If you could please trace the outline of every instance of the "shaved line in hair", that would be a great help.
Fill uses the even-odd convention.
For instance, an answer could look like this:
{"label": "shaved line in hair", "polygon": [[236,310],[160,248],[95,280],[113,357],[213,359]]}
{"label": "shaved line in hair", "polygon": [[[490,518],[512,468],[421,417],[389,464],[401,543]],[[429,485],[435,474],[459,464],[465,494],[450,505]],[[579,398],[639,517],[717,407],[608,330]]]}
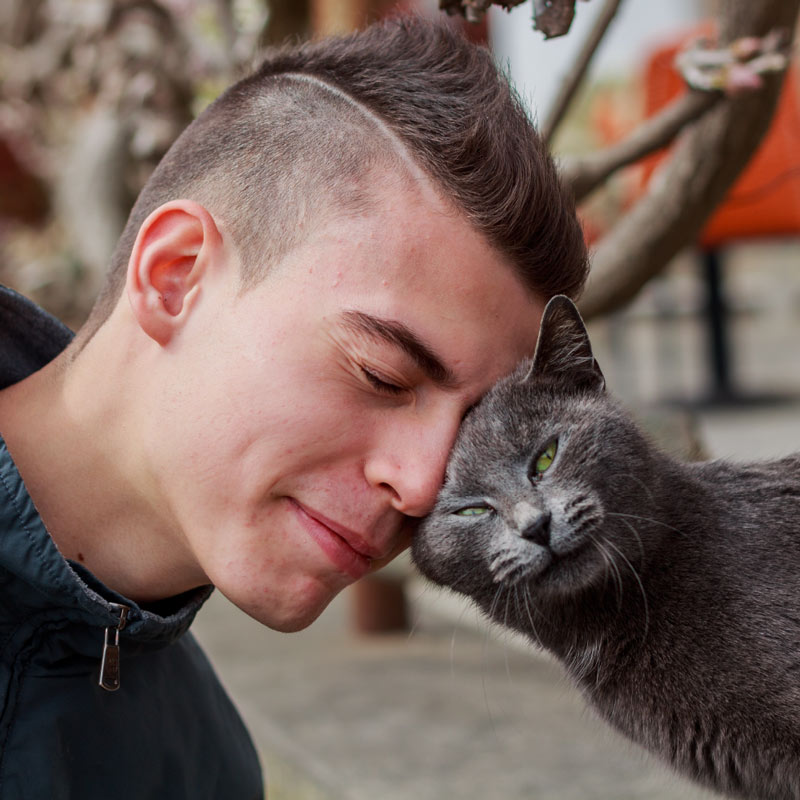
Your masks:
{"label": "shaved line in hair", "polygon": [[426,183],[432,186],[433,182],[414,159],[402,139],[377,115],[365,105],[346,92],[314,75],[288,72],[280,77],[305,83],[328,91],[338,99],[345,102],[359,113],[381,132],[386,139],[391,142],[395,152],[412,177],[419,181]]}

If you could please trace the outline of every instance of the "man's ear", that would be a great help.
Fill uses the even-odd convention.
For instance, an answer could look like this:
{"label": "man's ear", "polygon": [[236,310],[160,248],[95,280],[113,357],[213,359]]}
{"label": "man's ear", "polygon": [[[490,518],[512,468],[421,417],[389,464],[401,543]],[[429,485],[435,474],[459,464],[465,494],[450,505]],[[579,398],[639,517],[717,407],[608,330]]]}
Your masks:
{"label": "man's ear", "polygon": [[126,290],[132,310],[142,330],[161,345],[167,344],[186,319],[200,291],[200,280],[221,251],[222,238],[213,217],[203,206],[191,200],[175,200],[162,205],[150,214],[140,228],[132,250],[128,266]]}

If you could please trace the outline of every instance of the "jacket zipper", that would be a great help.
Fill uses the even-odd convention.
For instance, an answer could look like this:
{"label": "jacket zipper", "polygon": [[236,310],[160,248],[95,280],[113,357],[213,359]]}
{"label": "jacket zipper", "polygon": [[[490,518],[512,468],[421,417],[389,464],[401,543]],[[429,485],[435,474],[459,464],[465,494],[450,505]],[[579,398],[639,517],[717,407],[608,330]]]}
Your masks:
{"label": "jacket zipper", "polygon": [[[130,607],[124,604],[110,603],[111,607],[119,613],[119,620],[116,625],[104,628],[104,642],[100,669],[99,686],[108,691],[117,691],[120,687],[120,659],[119,634],[125,627]],[[111,631],[113,631],[113,643],[111,639]]]}

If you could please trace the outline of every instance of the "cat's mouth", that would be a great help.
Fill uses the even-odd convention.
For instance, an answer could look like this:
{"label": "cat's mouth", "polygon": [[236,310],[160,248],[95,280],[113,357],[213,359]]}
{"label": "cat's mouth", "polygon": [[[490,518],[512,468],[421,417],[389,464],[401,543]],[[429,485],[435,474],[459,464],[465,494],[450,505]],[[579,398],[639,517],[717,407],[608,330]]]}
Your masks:
{"label": "cat's mouth", "polygon": [[578,544],[567,552],[557,553],[550,550],[550,562],[543,572],[544,575],[554,570],[563,569],[569,569],[583,558],[589,548],[590,542],[585,541]]}
{"label": "cat's mouth", "polygon": [[509,551],[505,550],[496,556],[489,566],[495,583],[510,586],[524,581],[536,587],[545,588],[552,584],[565,584],[579,578],[591,562],[590,541],[586,540],[577,543],[567,551],[555,552],[548,546],[536,545],[532,544],[522,550]]}
{"label": "cat's mouth", "polygon": [[548,556],[536,574],[530,574],[529,579],[532,586],[542,591],[557,591],[561,593],[570,593],[582,588],[593,579],[598,571],[594,548],[591,547],[591,541],[587,540],[576,544],[572,549],[565,552],[556,553],[548,548],[546,552]]}

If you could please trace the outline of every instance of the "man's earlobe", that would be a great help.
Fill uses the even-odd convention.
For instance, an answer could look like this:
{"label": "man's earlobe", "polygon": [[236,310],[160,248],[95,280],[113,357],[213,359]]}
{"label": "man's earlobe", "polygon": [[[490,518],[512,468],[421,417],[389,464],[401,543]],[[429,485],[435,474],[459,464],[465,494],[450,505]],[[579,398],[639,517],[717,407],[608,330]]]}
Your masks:
{"label": "man's earlobe", "polygon": [[167,344],[186,318],[199,291],[202,277],[212,259],[220,251],[221,237],[213,217],[204,207],[193,201],[175,200],[161,206],[150,214],[141,227],[133,247],[128,267],[126,290],[132,310],[142,330],[161,345]]}

